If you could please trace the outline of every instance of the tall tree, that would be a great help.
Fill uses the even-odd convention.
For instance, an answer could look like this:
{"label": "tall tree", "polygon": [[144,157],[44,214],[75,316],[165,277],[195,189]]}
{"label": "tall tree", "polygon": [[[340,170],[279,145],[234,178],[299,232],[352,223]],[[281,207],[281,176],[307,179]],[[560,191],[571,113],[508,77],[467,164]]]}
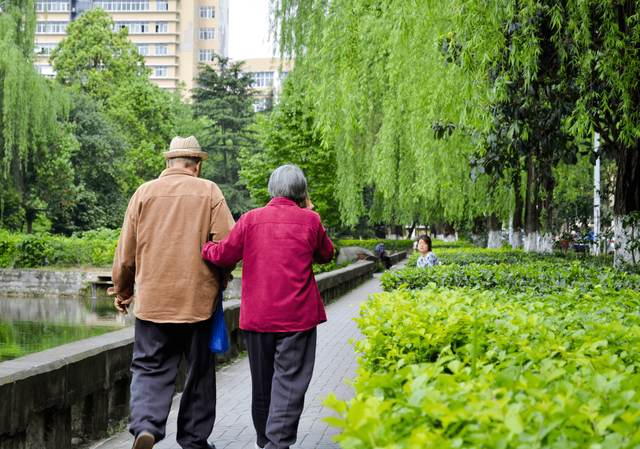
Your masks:
{"label": "tall tree", "polygon": [[50,58],[57,73],[57,81],[71,89],[85,92],[103,105],[106,116],[119,127],[127,143],[126,157],[122,160],[125,170],[121,184],[125,195],[131,195],[140,184],[156,177],[165,166],[161,151],[166,151],[175,132],[175,122],[178,98],[162,90],[148,79],[149,69],[144,66],[144,57],[139,54],[135,45],[128,40],[128,27],[115,32],[112,17],[100,8],[85,12],[78,20],[69,24],[67,31],[68,37],[61,41]]}
{"label": "tall tree", "polygon": [[296,79],[295,70],[286,80],[278,103],[270,113],[258,115],[257,137],[261,145],[255,152],[248,148],[241,150],[241,166],[240,177],[251,193],[251,197],[258,206],[264,206],[270,199],[267,188],[270,174],[276,168],[284,164],[294,164],[302,169],[307,179],[310,196],[325,225],[335,228],[339,227],[339,219],[334,198],[335,174],[335,153],[333,149],[323,146],[316,130],[313,111],[304,100],[304,85]]}
{"label": "tall tree", "polygon": [[68,113],[70,102],[59,89],[52,88],[45,78],[39,74],[33,64],[36,11],[36,2],[32,0],[8,0],[3,2],[0,17],[0,132],[2,139],[0,150],[2,165],[3,188],[0,194],[0,207],[4,221],[5,201],[15,206],[16,199],[20,205],[17,213],[25,217],[28,233],[38,211],[44,210],[63,209],[71,204],[73,196],[72,180],[73,174],[68,158],[78,146],[62,123]]}
{"label": "tall tree", "polygon": [[[639,84],[640,19],[638,15],[640,0],[607,1],[595,0],[568,1],[504,0],[483,3],[472,0],[407,2],[355,0],[272,0],[272,29],[285,56],[291,53],[299,57],[295,64],[305,67],[315,87],[311,93],[319,114],[323,138],[338,144],[338,196],[348,209],[357,211],[357,192],[363,179],[384,173],[390,181],[379,186],[389,198],[393,188],[415,184],[415,178],[398,173],[394,160],[411,161],[404,155],[419,154],[425,160],[438,153],[447,153],[448,169],[439,171],[433,167],[422,173],[420,157],[415,158],[415,173],[436,179],[458,167],[465,168],[465,154],[455,155],[448,145],[434,144],[420,129],[431,123],[447,119],[461,127],[488,132],[495,117],[489,105],[510,102],[509,87],[514,81],[545,95],[550,104],[539,103],[551,111],[558,107],[543,74],[550,69],[540,62],[546,46],[553,45],[558,86],[567,93],[572,83],[577,99],[569,114],[557,120],[556,134],[591,141],[595,129],[603,138],[603,151],[612,151],[618,160],[615,200],[616,222],[640,208],[640,170],[638,166],[640,135]],[[454,30],[459,61],[452,70],[445,70],[446,58],[437,56],[435,43]],[[368,120],[375,111],[381,118],[371,134],[376,138],[367,146],[374,149],[368,154],[361,153],[362,144],[355,137],[367,129]],[[509,49],[509,66],[516,70],[495,83],[488,75],[503,64],[505,48]],[[546,190],[552,190],[552,179],[534,173],[540,152],[526,157],[535,164],[529,168],[532,182],[547,183]],[[529,203],[541,210],[550,196],[535,198],[535,192],[530,192]],[[540,23],[547,23],[544,37],[540,33]],[[371,162],[365,166],[359,161],[364,155]],[[438,200],[428,193],[424,199]]]}
{"label": "tall tree", "polygon": [[217,63],[216,69],[201,63],[197,88],[192,89],[194,114],[197,119],[203,117],[209,120],[206,139],[208,143],[201,148],[210,155],[213,162],[203,166],[203,175],[218,184],[228,202],[231,212],[237,218],[253,206],[249,192],[239,177],[240,166],[239,159],[241,148],[254,148],[257,142],[251,129],[254,122],[252,79],[250,74],[242,72],[242,62],[230,62],[229,58],[216,55]]}
{"label": "tall tree", "polygon": [[149,69],[145,67],[144,58],[137,50],[137,46],[128,40],[129,27],[121,28],[118,32],[114,31],[115,24],[112,17],[100,7],[85,12],[78,20],[69,23],[66,32],[68,37],[62,40],[53,51],[50,59],[57,73],[56,78],[58,82],[83,91],[98,99],[108,99],[124,80],[129,80],[141,75],[148,76]]}
{"label": "tall tree", "polygon": [[[361,201],[364,188],[373,188],[375,200],[372,215],[385,221],[400,224],[469,220],[485,213],[496,213],[504,219],[511,201],[501,201],[505,189],[497,188],[497,197],[489,197],[487,179],[470,179],[469,159],[474,155],[474,148],[465,129],[482,129],[483,114],[476,91],[478,83],[460,67],[447,65],[439,49],[438,39],[454,28],[454,15],[449,3],[443,1],[408,3],[349,0],[328,1],[272,0],[273,29],[286,55],[290,52],[296,55],[296,70],[300,69],[309,77],[309,101],[313,103],[318,117],[318,127],[325,143],[336,148],[337,181],[336,194],[342,218],[351,224],[368,212]],[[454,126],[459,132],[448,132]]]}
{"label": "tall tree", "polygon": [[73,181],[77,192],[74,203],[66,213],[54,215],[52,222],[52,232],[68,234],[103,227],[115,229],[121,226],[128,200],[123,193],[123,184],[125,180],[125,160],[127,144],[122,132],[102,111],[100,104],[85,94],[73,93],[74,106],[70,112],[69,121],[72,125],[75,138],[79,144],[79,150],[71,155],[70,161],[74,169]]}

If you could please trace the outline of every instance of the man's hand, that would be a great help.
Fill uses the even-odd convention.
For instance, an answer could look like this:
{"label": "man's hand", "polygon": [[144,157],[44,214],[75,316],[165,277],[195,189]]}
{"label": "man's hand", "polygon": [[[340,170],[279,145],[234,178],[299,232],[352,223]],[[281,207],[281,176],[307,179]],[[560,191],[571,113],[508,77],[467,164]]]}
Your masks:
{"label": "man's hand", "polygon": [[107,294],[111,295],[116,294],[114,301],[114,305],[117,310],[124,315],[128,314],[127,310],[131,303],[134,299],[134,296],[132,296],[126,300],[121,298],[117,295],[114,287],[110,287],[107,291]]}
{"label": "man's hand", "polygon": [[124,315],[125,315],[129,314],[127,310],[134,298],[133,296],[126,300],[124,300],[116,296],[115,300],[114,301],[115,308]]}

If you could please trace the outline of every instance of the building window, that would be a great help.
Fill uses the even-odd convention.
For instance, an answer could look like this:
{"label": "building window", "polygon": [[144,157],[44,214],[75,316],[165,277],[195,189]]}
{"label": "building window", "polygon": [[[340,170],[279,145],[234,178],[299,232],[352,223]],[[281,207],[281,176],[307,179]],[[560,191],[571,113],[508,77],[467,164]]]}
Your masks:
{"label": "building window", "polygon": [[39,0],[37,3],[37,12],[46,12],[69,11],[69,0],[64,1],[56,0]]}
{"label": "building window", "polygon": [[52,22],[38,21],[36,27],[36,34],[65,34],[68,22]]}
{"label": "building window", "polygon": [[156,22],[156,33],[168,33],[168,22]]}
{"label": "building window", "polygon": [[129,28],[129,34],[133,34],[150,33],[150,27],[149,22],[139,22],[115,22],[115,30],[118,31],[124,28]]}
{"label": "building window", "polygon": [[268,108],[270,103],[268,98],[262,98],[257,101],[257,102],[253,104],[254,108],[254,112],[259,112],[266,111]]}
{"label": "building window", "polygon": [[137,44],[139,54],[145,56],[149,55],[149,44]]}
{"label": "building window", "polygon": [[156,11],[168,11],[168,0],[156,0]]}
{"label": "building window", "polygon": [[213,40],[214,38],[214,28],[200,28],[199,31],[199,39],[202,40]]}
{"label": "building window", "polygon": [[164,43],[159,43],[161,44],[155,44],[155,54],[158,55],[167,55],[168,53],[168,44]]}
{"label": "building window", "polygon": [[169,75],[168,74],[167,66],[156,66],[154,70],[154,74],[156,78],[165,78]]}
{"label": "building window", "polygon": [[199,10],[199,18],[206,19],[215,18],[215,7],[200,7]]}
{"label": "building window", "polygon": [[287,71],[284,71],[280,72],[280,80],[281,82],[285,80],[289,74],[291,72]]}
{"label": "building window", "polygon": [[48,78],[54,78],[56,74],[56,73],[51,65],[47,64],[36,64],[35,66],[39,73],[44,76]]}
{"label": "building window", "polygon": [[266,87],[273,86],[274,78],[274,72],[254,72],[252,73],[254,81],[251,87]]}
{"label": "building window", "polygon": [[215,53],[214,50],[208,49],[200,49],[199,52],[199,56],[198,60],[202,62],[209,62],[214,61],[215,57]]}
{"label": "building window", "polygon": [[100,7],[106,11],[145,11],[150,10],[150,0],[96,0],[94,3],[94,7]]}
{"label": "building window", "polygon": [[50,56],[52,52],[56,47],[57,43],[36,43],[35,46],[35,54],[38,56]]}

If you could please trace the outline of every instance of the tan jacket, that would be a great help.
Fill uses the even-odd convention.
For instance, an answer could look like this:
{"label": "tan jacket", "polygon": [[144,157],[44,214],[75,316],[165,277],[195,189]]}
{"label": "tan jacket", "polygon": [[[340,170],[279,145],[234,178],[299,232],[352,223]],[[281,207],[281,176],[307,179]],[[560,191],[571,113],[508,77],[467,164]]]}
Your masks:
{"label": "tan jacket", "polygon": [[113,278],[116,292],[120,298],[126,299],[133,295],[134,281],[137,286],[133,312],[137,318],[158,323],[186,323],[206,320],[211,316],[217,301],[219,290],[218,268],[201,257],[202,246],[211,238],[215,243],[228,236],[235,223],[220,190],[213,182],[197,178],[191,171],[183,168],[168,168],[162,172],[159,178],[141,185],[131,199],[125,217],[114,259]]}

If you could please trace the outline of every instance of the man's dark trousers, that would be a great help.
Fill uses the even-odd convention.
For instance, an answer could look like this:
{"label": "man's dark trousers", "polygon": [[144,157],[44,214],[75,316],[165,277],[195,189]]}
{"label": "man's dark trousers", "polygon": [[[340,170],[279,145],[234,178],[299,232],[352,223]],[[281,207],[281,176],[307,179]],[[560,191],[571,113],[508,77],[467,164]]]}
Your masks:
{"label": "man's dark trousers", "polygon": [[287,449],[296,442],[298,425],[304,404],[304,397],[312,377],[315,359],[317,331],[315,327],[309,330],[298,332],[262,332],[244,331],[248,352],[252,382],[252,416],[257,435],[257,445],[266,449]]}
{"label": "man's dark trousers", "polygon": [[157,323],[136,319],[135,324],[135,339],[131,370],[133,374],[131,385],[131,416],[130,432],[135,436],[144,431],[151,433],[157,442],[165,437],[165,428],[175,389],[175,380],[183,353],[186,358],[186,384],[180,403],[177,426],[177,441],[183,449],[201,449],[208,448],[207,439],[211,434],[215,420],[216,400],[215,369],[215,356],[208,347],[213,318],[195,323]]}

